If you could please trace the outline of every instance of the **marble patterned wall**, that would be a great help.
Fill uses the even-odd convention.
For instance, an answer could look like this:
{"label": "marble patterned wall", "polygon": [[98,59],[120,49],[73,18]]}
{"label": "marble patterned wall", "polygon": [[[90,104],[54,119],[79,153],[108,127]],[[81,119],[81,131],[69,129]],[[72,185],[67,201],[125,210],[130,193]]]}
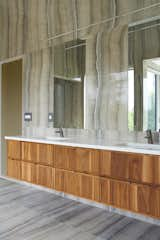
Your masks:
{"label": "marble patterned wall", "polygon": [[23,71],[23,111],[29,111],[33,113],[33,121],[29,124],[24,124],[23,132],[31,128],[43,129],[43,133],[48,131],[49,125],[47,119],[49,111],[53,112],[53,94],[54,90],[53,77],[53,65],[54,53],[53,48],[54,44],[61,43],[79,38],[86,41],[86,68],[85,91],[85,128],[90,129],[107,129],[115,133],[120,131],[120,135],[128,136],[128,86],[127,82],[128,56],[128,24],[132,24],[136,22],[141,22],[160,16],[160,0],[66,0],[0,0],[0,27],[1,31],[0,46],[0,60],[2,61],[9,58],[23,55],[24,62]]}

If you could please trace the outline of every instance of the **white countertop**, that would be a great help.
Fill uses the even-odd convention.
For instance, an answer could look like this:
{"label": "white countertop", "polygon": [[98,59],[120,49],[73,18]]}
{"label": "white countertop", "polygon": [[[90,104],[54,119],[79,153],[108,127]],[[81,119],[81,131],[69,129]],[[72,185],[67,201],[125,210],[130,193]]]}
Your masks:
{"label": "white countertop", "polygon": [[[160,155],[160,145],[156,145],[144,144],[148,149],[131,146],[129,146],[133,144],[124,145],[126,144],[122,142],[115,143],[107,141],[94,139],[86,139],[75,137],[68,137],[68,139],[64,140],[51,140],[46,138],[48,137],[35,137],[17,136],[6,136],[5,139],[8,140],[13,140],[29,142],[42,143],[46,144],[50,144],[66,146],[77,147],[88,148],[105,150],[109,150],[127,152],[138,153],[156,155]],[[151,149],[151,147],[155,147],[157,149]],[[136,145],[138,143],[132,143]],[[139,144],[140,146],[142,145],[140,144]]]}

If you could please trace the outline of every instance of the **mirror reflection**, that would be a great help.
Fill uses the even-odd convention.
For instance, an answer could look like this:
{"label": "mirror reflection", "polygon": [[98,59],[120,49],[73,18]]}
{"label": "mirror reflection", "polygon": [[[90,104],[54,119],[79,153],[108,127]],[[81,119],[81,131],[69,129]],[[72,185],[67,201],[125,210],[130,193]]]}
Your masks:
{"label": "mirror reflection", "polygon": [[60,127],[67,128],[84,128],[84,89],[85,67],[85,41],[79,39],[72,41],[68,42],[63,45],[56,45],[54,48],[54,128]]}
{"label": "mirror reflection", "polygon": [[129,62],[128,69],[128,126],[129,130],[134,131],[145,131],[146,129],[150,129],[154,131],[160,129],[160,43],[159,39],[160,27],[160,20],[155,20],[145,23],[144,23],[129,27],[128,36],[128,45],[129,53],[128,58]]}

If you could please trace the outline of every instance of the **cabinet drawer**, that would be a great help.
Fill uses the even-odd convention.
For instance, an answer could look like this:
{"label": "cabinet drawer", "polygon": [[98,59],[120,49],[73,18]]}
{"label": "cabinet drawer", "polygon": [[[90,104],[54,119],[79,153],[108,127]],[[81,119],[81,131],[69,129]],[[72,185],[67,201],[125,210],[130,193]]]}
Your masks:
{"label": "cabinet drawer", "polygon": [[130,183],[126,182],[118,181],[111,180],[110,183],[110,204],[116,207],[129,210],[130,208]]}
{"label": "cabinet drawer", "polygon": [[52,167],[40,165],[39,164],[35,167],[37,168],[37,172],[36,170],[37,174],[36,182],[39,186],[40,185],[50,188],[54,188],[54,169]]}
{"label": "cabinet drawer", "polygon": [[131,159],[130,162],[130,171],[129,173],[131,181],[135,181],[141,183],[147,183],[151,184],[158,185],[160,184],[160,156],[152,155],[140,155],[140,157],[139,158]]}
{"label": "cabinet drawer", "polygon": [[44,144],[38,144],[37,149],[38,153],[37,154],[37,162],[42,165],[44,165],[53,166],[54,162],[54,145]]}
{"label": "cabinet drawer", "polygon": [[7,174],[9,177],[17,179],[21,179],[21,161],[16,160],[8,159]]}
{"label": "cabinet drawer", "polygon": [[131,205],[131,210],[136,212],[139,213],[149,215],[153,217],[157,217],[160,218],[160,188],[158,187],[154,187],[137,184],[131,184],[131,193],[130,202],[131,200],[130,207]]}
{"label": "cabinet drawer", "polygon": [[70,171],[63,170],[59,169],[55,169],[55,189],[59,191],[63,191],[69,194],[71,194],[77,196],[78,196],[92,200],[93,190],[93,177],[85,174],[82,174]]}
{"label": "cabinet drawer", "polygon": [[28,161],[34,163],[36,163],[38,160],[38,144],[36,143],[26,142],[22,142],[22,160],[24,161]]}
{"label": "cabinet drawer", "polygon": [[92,200],[93,198],[93,177],[85,174],[80,174],[80,197]]}
{"label": "cabinet drawer", "polygon": [[19,141],[14,141],[8,140],[7,143],[7,152],[8,158],[12,159],[21,160],[21,142]]}
{"label": "cabinet drawer", "polygon": [[94,185],[93,190],[94,188],[93,200],[95,200],[95,201],[109,205],[110,205],[124,209],[129,209],[130,207],[130,201],[129,203],[130,195],[130,183],[126,182],[113,180],[105,178],[99,177],[94,177]]}
{"label": "cabinet drawer", "polygon": [[21,178],[24,182],[25,181],[33,183],[36,183],[36,165],[33,163],[23,162],[22,160],[22,169]]}
{"label": "cabinet drawer", "polygon": [[106,204],[110,204],[110,180],[108,179],[103,178],[99,177],[94,177],[93,182],[93,200],[98,202]]}
{"label": "cabinet drawer", "polygon": [[54,164],[55,168],[65,169],[67,170],[74,171],[82,173],[93,173],[94,171],[94,163],[99,160],[99,151],[97,150],[81,148],[77,148],[60,146],[55,146],[55,151]]}
{"label": "cabinet drawer", "polygon": [[68,171],[65,171],[64,174],[64,192],[67,192],[65,193],[71,194],[76,196],[80,196],[80,174]]}
{"label": "cabinet drawer", "polygon": [[54,188],[58,191],[64,191],[64,175],[65,171],[61,169],[55,169],[55,183]]}
{"label": "cabinet drawer", "polygon": [[100,153],[99,170],[99,175],[103,177],[111,177],[117,179],[128,180],[129,178],[129,162],[132,157],[133,157],[132,154],[119,152],[103,151],[103,149]]}

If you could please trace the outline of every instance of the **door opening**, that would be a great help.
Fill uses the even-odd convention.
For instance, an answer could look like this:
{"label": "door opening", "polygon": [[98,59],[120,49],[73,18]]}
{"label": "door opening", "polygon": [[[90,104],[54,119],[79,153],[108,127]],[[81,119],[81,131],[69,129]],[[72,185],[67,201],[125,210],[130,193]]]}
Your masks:
{"label": "door opening", "polygon": [[4,136],[9,135],[13,136],[16,135],[22,135],[22,59],[19,59],[14,61],[2,64],[1,69],[1,101],[1,173],[2,175],[6,175],[7,163],[6,148],[6,144],[4,138]]}

